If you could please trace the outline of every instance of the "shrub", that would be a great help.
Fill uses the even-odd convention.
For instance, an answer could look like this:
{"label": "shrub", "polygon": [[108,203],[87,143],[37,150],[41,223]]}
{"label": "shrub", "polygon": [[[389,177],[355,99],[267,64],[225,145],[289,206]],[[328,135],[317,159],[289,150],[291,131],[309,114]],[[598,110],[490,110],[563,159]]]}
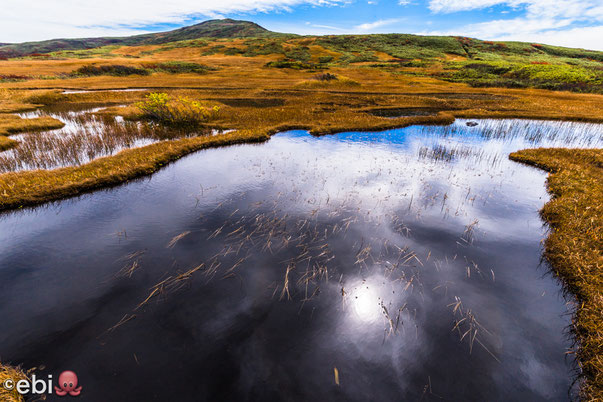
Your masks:
{"label": "shrub", "polygon": [[333,74],[326,72],[328,73],[321,73],[317,74],[312,78],[320,81],[327,81],[336,80],[339,78],[334,74]]}
{"label": "shrub", "polygon": [[90,65],[81,67],[74,72],[73,75],[94,76],[106,75],[115,76],[142,75],[148,75],[151,73],[146,69],[129,66],[119,65],[112,65],[94,66]]}
{"label": "shrub", "polygon": [[0,74],[0,81],[8,81],[10,82],[19,81],[31,79],[33,77],[22,75],[18,75],[12,74],[4,75]]}
{"label": "shrub", "polygon": [[308,46],[296,46],[285,50],[284,55],[289,59],[301,62],[307,62],[310,60],[311,56]]}
{"label": "shrub", "polygon": [[145,117],[167,125],[181,127],[197,127],[215,118],[219,110],[219,106],[205,106],[201,102],[188,99],[184,97],[173,98],[165,93],[151,93],[146,96],[145,101],[141,102],[136,105]]}
{"label": "shrub", "polygon": [[506,65],[496,65],[485,63],[471,63],[464,66],[465,69],[471,69],[479,72],[484,74],[488,74],[501,75],[506,73],[511,70],[511,67]]}
{"label": "shrub", "polygon": [[266,64],[266,67],[279,68],[288,68],[300,70],[303,69],[317,69],[321,67],[314,64],[304,62],[294,61],[289,61],[283,60],[285,61],[273,61]]}
{"label": "shrub", "polygon": [[320,56],[318,59],[319,63],[328,63],[334,60],[334,57],[332,56]]}
{"label": "shrub", "polygon": [[157,63],[148,63],[143,65],[144,69],[152,70],[160,72],[166,72],[171,74],[186,73],[204,74],[215,69],[198,63],[189,62],[169,61],[171,62]]}

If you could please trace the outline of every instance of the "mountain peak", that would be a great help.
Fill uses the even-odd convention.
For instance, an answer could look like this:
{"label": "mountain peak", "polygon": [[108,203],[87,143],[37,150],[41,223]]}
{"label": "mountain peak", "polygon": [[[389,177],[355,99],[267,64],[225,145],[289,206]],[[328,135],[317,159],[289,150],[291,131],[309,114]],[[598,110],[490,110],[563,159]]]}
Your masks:
{"label": "mountain peak", "polygon": [[181,28],[164,33],[154,34],[162,39],[167,38],[171,41],[193,39],[202,37],[223,38],[249,37],[266,36],[274,33],[253,22],[241,20],[227,19],[215,19],[204,21],[194,25]]}
{"label": "mountain peak", "polygon": [[36,53],[46,53],[61,50],[71,50],[84,49],[110,45],[129,45],[158,44],[202,38],[233,38],[279,36],[285,35],[270,31],[253,22],[233,19],[215,19],[201,22],[197,24],[176,29],[171,31],[145,34],[121,38],[112,38],[108,37],[76,39],[56,39],[38,42],[31,42],[19,44],[0,44],[0,57],[16,57]]}

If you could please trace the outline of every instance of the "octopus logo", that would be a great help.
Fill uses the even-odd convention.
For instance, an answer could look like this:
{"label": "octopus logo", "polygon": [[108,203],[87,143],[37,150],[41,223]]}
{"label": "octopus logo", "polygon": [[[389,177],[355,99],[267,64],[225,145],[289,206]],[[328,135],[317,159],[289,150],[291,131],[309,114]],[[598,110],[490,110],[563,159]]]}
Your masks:
{"label": "octopus logo", "polygon": [[72,371],[64,371],[59,375],[58,384],[60,386],[54,386],[55,392],[58,396],[64,396],[68,394],[71,396],[77,396],[81,393],[82,387],[77,387],[78,383],[78,378],[76,374]]}

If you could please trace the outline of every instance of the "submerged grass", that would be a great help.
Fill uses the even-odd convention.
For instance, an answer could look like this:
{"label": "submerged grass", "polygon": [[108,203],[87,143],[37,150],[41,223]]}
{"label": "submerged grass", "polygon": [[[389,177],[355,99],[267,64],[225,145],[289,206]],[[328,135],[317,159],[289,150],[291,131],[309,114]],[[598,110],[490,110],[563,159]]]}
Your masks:
{"label": "submerged grass", "polygon": [[207,148],[234,144],[259,142],[268,140],[272,134],[294,128],[310,129],[315,136],[350,130],[384,130],[389,128],[402,127],[414,124],[450,124],[455,119],[450,115],[443,115],[435,116],[424,116],[413,118],[393,119],[385,122],[369,124],[366,118],[351,121],[348,125],[327,125],[315,126],[293,123],[268,127],[264,125],[254,129],[239,129],[229,133],[212,136],[204,136],[157,142],[140,148],[126,149],[115,155],[96,159],[84,165],[50,170],[43,170],[11,172],[0,175],[0,211],[34,205],[50,201],[74,196],[88,191],[118,184],[156,171],[166,164],[194,151]]}
{"label": "submerged grass", "polygon": [[603,400],[603,149],[543,149],[521,150],[509,156],[513,160],[542,168],[550,172],[547,184],[553,199],[545,205],[541,212],[542,217],[551,225],[551,231],[545,243],[545,256],[552,266],[555,272],[563,281],[570,292],[576,296],[578,305],[572,329],[577,341],[576,353],[584,382],[581,388],[581,395],[584,400]]}
{"label": "submerged grass", "polygon": [[164,165],[188,153],[205,148],[247,142],[255,142],[267,140],[270,136],[263,130],[249,130],[208,137],[197,137],[156,143],[145,147],[125,150],[113,156],[97,159],[83,166],[62,168],[54,170],[44,170],[7,173],[0,176],[0,210],[15,208],[42,203],[46,201],[68,197],[99,188],[118,184],[134,178],[154,172]]}

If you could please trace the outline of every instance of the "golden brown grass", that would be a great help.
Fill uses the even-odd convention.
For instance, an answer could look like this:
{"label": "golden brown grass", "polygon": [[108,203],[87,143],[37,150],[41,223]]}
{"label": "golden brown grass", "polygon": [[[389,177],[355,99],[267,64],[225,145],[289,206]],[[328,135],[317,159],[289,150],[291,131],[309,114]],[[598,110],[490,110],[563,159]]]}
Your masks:
{"label": "golden brown grass", "polygon": [[[26,81],[0,83],[0,88],[11,88],[16,97],[26,98],[25,93],[34,88],[106,89],[113,88],[198,89],[198,99],[216,96],[234,95],[257,96],[263,91],[281,92],[283,96],[292,98],[292,89],[301,82],[310,81],[317,71],[266,68],[266,63],[275,60],[276,55],[252,57],[218,55],[204,56],[199,48],[180,48],[145,56],[141,54],[139,59],[120,58],[108,59],[32,60],[16,60],[0,61],[0,69],[11,74],[32,76],[36,70],[48,75],[70,72],[83,66],[93,64],[118,64],[138,66],[148,62],[160,62],[179,60],[199,63],[219,69],[206,75],[158,73],[146,76],[112,77],[107,76],[74,78],[34,79]],[[465,84],[445,82],[433,77],[398,74],[366,67],[352,65],[348,67],[329,68],[326,72],[346,77],[361,84],[360,87],[335,88],[338,84],[319,85],[315,88],[297,88],[298,93],[304,90],[307,94],[319,92],[329,93],[344,92],[351,97],[373,94],[381,105],[410,107],[430,99],[436,108],[439,104],[452,104],[459,109],[458,116],[479,117],[494,115],[501,117],[547,118],[592,121],[603,121],[603,96],[530,89],[472,88]],[[108,94],[103,95],[116,101],[120,96],[128,103],[137,93]],[[67,101],[73,101],[80,96],[87,97],[101,96],[101,94],[75,94],[67,96]],[[474,94],[482,98],[455,97],[455,94]],[[320,49],[313,47],[313,57],[325,53]],[[131,54],[134,48],[124,48],[116,51]],[[31,107],[31,103],[22,101],[21,107]]]}
{"label": "golden brown grass", "polygon": [[323,81],[315,79],[311,79],[302,81],[295,85],[296,88],[314,89],[312,88],[342,89],[360,87],[361,85],[358,81],[342,76],[338,76],[337,79],[327,81]]}
{"label": "golden brown grass", "polygon": [[[410,124],[449,124],[455,117],[518,117],[597,121],[603,121],[603,96],[535,90],[516,90],[496,88],[471,88],[464,84],[444,82],[434,78],[392,74],[386,71],[357,66],[330,68],[328,72],[360,85],[348,85],[335,80],[324,83],[313,78],[318,72],[264,67],[274,56],[248,57],[219,55],[205,56],[196,48],[174,49],[145,56],[146,47],[140,47],[139,58],[134,60],[119,56],[114,59],[21,60],[0,61],[0,66],[10,73],[34,76],[32,72],[40,70],[49,75],[72,71],[82,66],[96,63],[133,65],[178,59],[201,63],[219,69],[204,75],[156,73],[148,76],[67,78],[59,75],[54,79],[34,79],[23,82],[0,83],[0,109],[30,108],[41,104],[68,107],[82,104],[99,105],[130,105],[124,108],[112,107],[106,113],[119,114],[131,119],[140,119],[140,113],[133,105],[151,91],[212,102],[221,106],[219,117],[211,126],[239,130],[225,137],[189,139],[164,142],[103,159],[84,166],[47,172],[43,171],[5,174],[0,176],[0,209],[4,209],[33,204],[72,195],[105,185],[115,184],[155,170],[163,163],[200,148],[256,139],[285,128],[304,128],[316,135],[352,130],[380,130],[406,126]],[[8,134],[16,132],[58,127],[59,123],[51,119],[20,119],[16,116],[0,114],[0,133]],[[417,107],[443,111],[434,116],[390,119],[371,115],[365,110],[382,107]],[[96,91],[88,93],[63,94],[55,88],[86,89],[149,88],[144,91],[120,92]],[[252,99],[273,102],[269,107],[238,104],[229,99]],[[133,54],[135,48],[121,48],[113,53]],[[317,55],[323,54],[325,49],[312,47]],[[6,146],[17,145],[4,139]]]}
{"label": "golden brown grass", "polygon": [[16,146],[19,142],[15,140],[8,138],[4,136],[0,136],[0,152],[3,151],[7,150]]}
{"label": "golden brown grass", "polygon": [[[530,118],[603,122],[603,96],[532,89],[472,88],[465,84],[446,82],[430,76],[417,76],[412,73],[438,72],[437,68],[410,68],[401,74],[355,65],[323,70],[348,79],[347,83],[313,81],[316,71],[267,68],[266,63],[280,59],[277,55],[247,57],[218,54],[203,56],[203,48],[176,48],[148,54],[160,46],[120,47],[111,51],[115,58],[0,61],[0,69],[6,74],[32,76],[28,81],[0,83],[0,118],[0,134],[58,127],[59,123],[50,119],[22,119],[8,114],[32,109],[39,105],[76,106],[80,104],[114,105],[103,113],[134,119],[142,117],[134,106],[148,91],[130,92],[95,91],[90,93],[62,94],[60,89],[87,89],[97,90],[138,88],[222,104],[219,117],[212,125],[237,130],[224,135],[189,138],[161,142],[96,160],[79,167],[1,174],[0,179],[0,211],[76,195],[98,188],[119,184],[131,179],[154,172],[166,164],[188,153],[204,148],[267,140],[271,134],[285,129],[306,128],[316,135],[352,130],[382,130],[416,124],[449,124],[455,117],[486,118]],[[553,172],[548,185],[555,198],[543,210],[543,215],[554,229],[546,243],[547,258],[580,302],[574,329],[579,342],[578,357],[587,380],[583,388],[584,397],[603,399],[602,298],[601,260],[603,217],[602,204],[601,151],[530,150],[512,154],[513,159],[540,166]],[[174,60],[200,63],[218,69],[205,75],[156,73],[148,76],[111,77],[107,76],[70,78],[65,75],[85,65],[112,64],[138,66],[147,62],[164,62]],[[441,112],[435,116],[388,119],[367,114],[367,108],[429,108]],[[282,100],[269,107],[234,106],[228,99]],[[311,60],[315,61],[321,56],[337,57],[341,55],[310,42]],[[0,151],[16,144],[10,139],[0,135]],[[212,45],[228,42],[228,46],[238,46],[240,40],[216,39]],[[381,59],[389,59],[390,55],[376,54]]]}
{"label": "golden brown grass", "polygon": [[239,131],[231,133],[209,137],[198,137],[157,143],[141,148],[125,150],[111,157],[101,158],[82,166],[63,168],[49,171],[45,170],[0,174],[0,209],[16,208],[21,206],[38,204],[49,200],[62,198],[79,194],[83,192],[120,183],[155,171],[167,163],[193,151],[209,147],[264,140],[268,138],[267,133],[262,131]]}
{"label": "golden brown grass", "polygon": [[28,378],[27,375],[20,370],[16,368],[11,367],[0,364],[0,400],[4,402],[21,402],[25,399],[14,389],[12,390],[8,390],[2,385],[8,379],[12,380],[15,384],[19,381]]}
{"label": "golden brown grass", "polygon": [[45,202],[77,195],[87,191],[118,184],[134,178],[153,173],[166,164],[187,154],[201,149],[234,144],[266,141],[273,133],[294,128],[307,128],[319,134],[371,127],[379,130],[413,124],[449,124],[453,118],[449,115],[430,116],[412,118],[394,119],[390,122],[382,122],[379,127],[370,126],[364,127],[328,125],[324,126],[300,125],[296,124],[268,127],[264,125],[254,129],[240,129],[226,134],[196,137],[155,143],[144,147],[125,150],[113,156],[100,158],[82,166],[48,170],[26,171],[0,174],[0,211],[39,204]]}
{"label": "golden brown grass", "polygon": [[16,115],[6,114],[0,114],[0,135],[8,135],[28,131],[39,131],[62,128],[64,123],[56,119],[49,117],[43,117],[28,119],[24,119]]}
{"label": "golden brown grass", "polygon": [[603,400],[603,150],[547,149],[530,149],[511,154],[510,159],[539,167],[550,172],[547,184],[553,198],[541,211],[542,218],[550,224],[551,231],[545,243],[545,256],[570,292],[576,296],[578,305],[572,328],[577,340],[576,354],[585,381],[580,389],[584,400]]}

